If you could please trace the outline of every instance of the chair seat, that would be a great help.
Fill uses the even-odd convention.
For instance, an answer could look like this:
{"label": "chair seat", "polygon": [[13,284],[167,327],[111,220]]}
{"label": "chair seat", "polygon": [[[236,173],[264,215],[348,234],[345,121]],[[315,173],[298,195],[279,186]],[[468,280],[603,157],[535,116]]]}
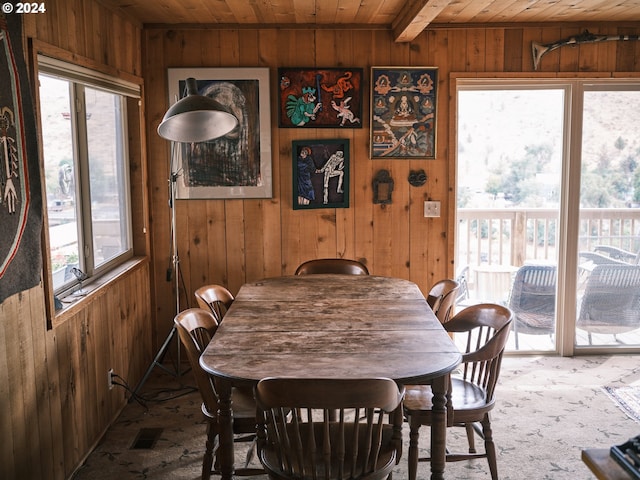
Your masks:
{"label": "chair seat", "polygon": [[[313,435],[316,452],[313,457],[305,456],[304,462],[305,476],[301,475],[299,465],[294,466],[295,478],[304,479],[313,479],[311,473],[315,469],[319,478],[331,480],[338,478],[351,478],[348,474],[353,467],[357,474],[363,470],[363,464],[366,459],[358,456],[355,466],[352,458],[345,456],[344,465],[344,476],[340,475],[338,471],[341,460],[332,455],[331,462],[331,472],[329,476],[325,475],[322,445],[325,425],[321,423],[315,423]],[[390,474],[398,460],[396,456],[397,448],[392,438],[393,434],[392,425],[384,425],[380,453],[375,471],[369,475],[362,477],[356,475],[358,479],[367,480],[384,479]],[[293,477],[281,469],[281,460],[280,449],[267,444],[260,452],[261,461],[268,471],[277,478],[289,479]],[[368,452],[366,444],[370,439],[366,430],[366,425],[362,425],[358,432],[358,452]],[[312,449],[309,432],[309,424],[304,424],[301,430],[302,451],[307,452]],[[330,437],[337,442],[341,437],[338,422],[333,422],[330,426]],[[354,434],[353,425],[345,425],[344,432],[345,443],[350,444]],[[288,425],[289,438],[293,440],[296,436],[295,429]]]}
{"label": "chair seat", "polygon": [[[451,377],[451,401],[454,412],[454,418],[456,411],[484,409],[487,405],[486,392],[478,386],[459,378]],[[432,400],[433,394],[429,385],[412,385],[406,387],[404,406],[406,410],[415,411],[425,410],[430,412],[432,408]]]}

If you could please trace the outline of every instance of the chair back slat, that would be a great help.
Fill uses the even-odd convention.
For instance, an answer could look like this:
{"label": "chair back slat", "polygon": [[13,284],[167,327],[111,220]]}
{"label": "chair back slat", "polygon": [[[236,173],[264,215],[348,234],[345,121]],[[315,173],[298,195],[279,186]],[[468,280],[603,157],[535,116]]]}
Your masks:
{"label": "chair back slat", "polygon": [[[346,480],[387,478],[400,456],[402,415],[387,415],[392,412],[400,412],[404,390],[400,390],[391,379],[307,379],[271,378],[261,380],[256,387],[256,398],[260,413],[258,417],[258,449],[261,462],[265,468],[279,478],[333,480]],[[393,420],[392,424],[385,422],[387,416]],[[290,416],[283,414],[291,410]]]}

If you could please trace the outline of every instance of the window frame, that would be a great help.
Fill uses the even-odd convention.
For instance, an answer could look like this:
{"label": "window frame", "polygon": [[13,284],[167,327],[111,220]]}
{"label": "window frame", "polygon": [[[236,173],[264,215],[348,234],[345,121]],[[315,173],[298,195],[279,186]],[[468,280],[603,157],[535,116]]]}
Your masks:
{"label": "window frame", "polygon": [[[77,122],[75,113],[84,111],[84,105],[70,96],[70,106],[73,123],[71,134],[73,138],[74,162],[79,177],[77,217],[79,224],[79,243],[80,255],[85,257],[85,272],[89,276],[82,285],[84,295],[70,296],[81,285],[76,281],[54,290],[51,263],[48,205],[44,201],[43,243],[43,276],[44,280],[47,312],[47,325],[49,329],[62,322],[62,314],[75,309],[74,307],[122,271],[127,271],[134,256],[136,236],[134,230],[134,203],[137,196],[133,191],[131,175],[130,129],[129,122],[130,115],[136,112],[128,112],[135,101],[140,108],[141,102],[141,81],[137,83],[64,61],[39,52],[34,60],[35,96],[39,123],[38,127],[42,133],[41,101],[39,89],[39,80],[41,73],[70,83],[70,93],[77,92],[81,93],[78,97],[84,100],[85,89],[88,88],[118,95],[119,100],[118,113],[118,134],[122,140],[122,149],[118,155],[123,159],[118,161],[121,171],[118,177],[124,181],[124,186],[118,193],[125,193],[125,202],[120,205],[120,222],[127,229],[125,233],[127,245],[125,250],[95,267],[93,254],[94,242],[90,197],[88,192],[90,163],[87,155],[88,145],[86,122]],[[44,172],[44,146],[41,140],[40,145],[41,167]],[[64,303],[62,308],[56,309],[59,299],[66,296],[68,300]],[[44,179],[42,184],[43,198],[47,198]]]}

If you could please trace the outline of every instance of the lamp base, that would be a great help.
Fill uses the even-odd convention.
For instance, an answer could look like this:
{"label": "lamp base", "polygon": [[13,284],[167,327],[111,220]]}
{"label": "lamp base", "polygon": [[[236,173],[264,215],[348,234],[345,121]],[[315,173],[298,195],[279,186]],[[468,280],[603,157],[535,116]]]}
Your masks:
{"label": "lamp base", "polygon": [[[162,363],[172,341],[176,336],[177,330],[175,326],[173,326],[151,364],[149,366],[141,380],[132,392],[132,394],[128,401],[130,403],[138,397],[138,393],[145,383],[155,367],[159,367],[166,372],[174,376],[179,378],[190,370],[190,367],[181,372],[180,355],[178,355],[178,361],[176,365],[174,365],[174,370],[171,370],[166,367]],[[179,349],[180,345],[178,344],[177,348]]]}

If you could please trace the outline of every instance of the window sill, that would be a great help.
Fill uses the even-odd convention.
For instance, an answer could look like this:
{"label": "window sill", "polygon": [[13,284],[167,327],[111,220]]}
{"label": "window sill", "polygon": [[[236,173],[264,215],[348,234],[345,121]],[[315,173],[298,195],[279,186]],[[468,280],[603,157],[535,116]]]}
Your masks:
{"label": "window sill", "polygon": [[148,264],[148,257],[135,257],[112,269],[107,273],[88,282],[82,284],[82,293],[73,293],[65,297],[62,301],[63,307],[55,311],[51,324],[53,328],[63,323],[70,318],[76,315],[90,304],[105,294],[111,284]]}

